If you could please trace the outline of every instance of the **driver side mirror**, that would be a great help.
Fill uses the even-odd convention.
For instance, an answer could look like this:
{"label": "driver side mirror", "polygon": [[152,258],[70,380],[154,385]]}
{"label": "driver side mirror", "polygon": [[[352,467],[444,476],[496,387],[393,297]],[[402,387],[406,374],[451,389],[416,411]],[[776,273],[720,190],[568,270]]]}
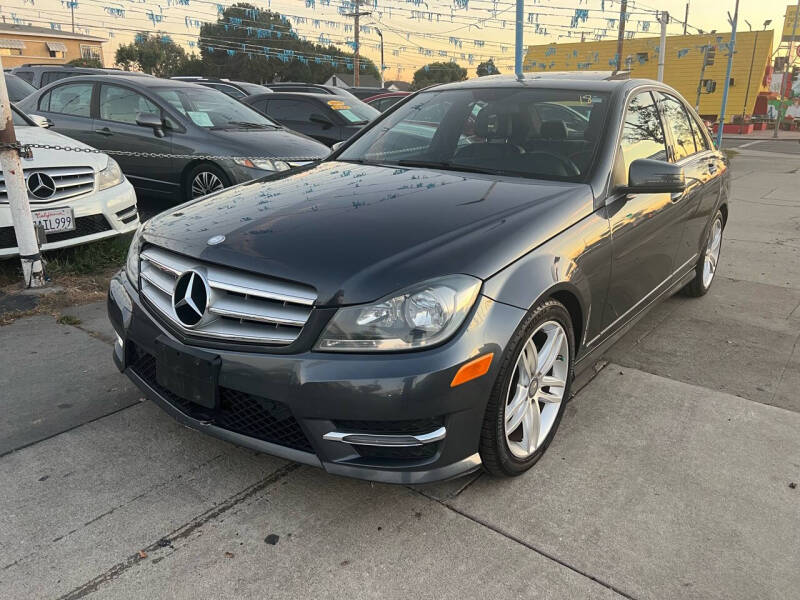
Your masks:
{"label": "driver side mirror", "polygon": [[333,126],[332,121],[326,116],[322,114],[318,113],[312,113],[309,118],[310,121],[318,124],[322,125],[324,129],[328,129]]}
{"label": "driver side mirror", "polygon": [[154,113],[138,113],[136,117],[136,122],[139,126],[152,128],[156,137],[165,137],[161,116]]}
{"label": "driver side mirror", "polygon": [[677,165],[663,161],[648,159],[637,159],[631,163],[629,170],[628,184],[623,190],[628,193],[682,193],[686,187],[684,168]]}

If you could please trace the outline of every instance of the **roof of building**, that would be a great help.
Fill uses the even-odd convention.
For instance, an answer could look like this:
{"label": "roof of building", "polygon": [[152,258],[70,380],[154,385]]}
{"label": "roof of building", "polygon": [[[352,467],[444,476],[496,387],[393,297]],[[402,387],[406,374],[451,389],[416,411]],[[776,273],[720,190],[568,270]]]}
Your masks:
{"label": "roof of building", "polygon": [[385,88],[389,89],[392,85],[398,91],[411,91],[411,83],[406,81],[398,80],[386,80],[385,83]]}
{"label": "roof of building", "polygon": [[72,39],[99,42],[109,41],[105,38],[67,31],[61,31],[45,27],[8,23],[0,23],[0,36],[13,35],[24,35],[29,36]]}
{"label": "roof of building", "polygon": [[[329,85],[336,85],[342,87],[354,87],[354,75],[351,73],[334,73],[334,75],[325,83]],[[379,79],[371,75],[361,74],[359,78],[359,87],[372,87],[381,88],[380,81]],[[337,83],[332,82],[335,76]]]}

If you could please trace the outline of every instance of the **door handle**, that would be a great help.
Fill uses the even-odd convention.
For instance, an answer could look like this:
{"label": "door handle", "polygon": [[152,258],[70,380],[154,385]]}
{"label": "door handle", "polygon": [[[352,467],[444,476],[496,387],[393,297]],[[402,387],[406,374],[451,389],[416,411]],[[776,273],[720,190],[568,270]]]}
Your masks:
{"label": "door handle", "polygon": [[113,135],[113,132],[107,127],[102,127],[104,128],[94,130],[96,131],[94,132],[102,135],[109,136]]}

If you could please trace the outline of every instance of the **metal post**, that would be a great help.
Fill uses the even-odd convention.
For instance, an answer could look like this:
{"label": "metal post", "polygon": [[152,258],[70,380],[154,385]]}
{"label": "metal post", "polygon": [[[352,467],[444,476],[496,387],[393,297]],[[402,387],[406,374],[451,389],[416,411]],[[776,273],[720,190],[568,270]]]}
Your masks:
{"label": "metal post", "polygon": [[617,46],[617,61],[616,70],[620,72],[623,61],[624,36],[625,32],[625,25],[627,9],[627,0],[622,0],[620,8],[620,19]]}
{"label": "metal post", "polygon": [[717,147],[721,149],[722,143],[726,108],[730,84],[730,80],[735,50],[735,46],[738,17],[739,0],[736,0],[734,16],[732,22],[732,31],[729,46],[729,53],[723,92],[722,102],[720,110],[718,131],[717,136]]}
{"label": "metal post", "polygon": [[798,20],[798,16],[800,16],[800,0],[798,0],[797,8],[796,8],[791,37],[789,43],[789,52],[785,66],[783,76],[781,80],[781,96],[780,103],[778,107],[778,114],[773,134],[773,138],[777,138],[782,119],[782,114],[783,104],[785,100],[787,79],[789,76],[789,67],[793,60],[792,56],[794,40],[797,32]]}
{"label": "metal post", "polygon": [[73,1],[70,3],[71,13],[71,25],[72,31],[74,34],[75,30],[75,26],[74,9],[75,5]]}
{"label": "metal post", "polygon": [[750,65],[747,85],[744,102],[742,110],[742,123],[745,117],[748,105],[749,95],[749,88],[751,84],[754,65],[754,62],[756,51],[759,34],[760,32],[756,30],[756,34],[754,42]]}
{"label": "metal post", "polygon": [[[0,77],[0,139],[0,168],[4,177],[8,201],[21,262],[25,286],[29,288],[39,288],[45,285],[44,273],[31,213],[19,151],[13,148],[4,149],[1,145],[17,143],[8,93],[4,77]],[[0,59],[0,73],[2,73],[2,63]]]}
{"label": "metal post", "polygon": [[685,11],[685,17],[683,25],[683,35],[687,34],[688,21],[689,9],[689,2],[686,2]]}
{"label": "metal post", "polygon": [[658,20],[661,25],[658,66],[658,73],[657,77],[658,81],[663,82],[664,78],[664,70],[666,50],[666,41],[667,27],[670,20],[669,11],[661,11],[658,16]]}
{"label": "metal post", "polygon": [[518,78],[523,78],[523,40],[524,30],[523,26],[524,12],[524,0],[516,0],[515,47],[515,73]]}
{"label": "metal post", "polygon": [[384,62],[384,41],[381,29],[375,28],[380,38],[380,67],[379,71],[380,75],[380,86],[382,89],[385,87],[384,74],[385,67]]}

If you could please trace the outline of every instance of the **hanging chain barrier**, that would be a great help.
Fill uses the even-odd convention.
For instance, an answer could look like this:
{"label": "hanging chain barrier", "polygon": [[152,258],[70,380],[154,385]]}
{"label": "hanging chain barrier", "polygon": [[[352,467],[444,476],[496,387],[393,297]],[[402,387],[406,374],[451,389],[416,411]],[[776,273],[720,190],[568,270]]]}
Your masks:
{"label": "hanging chain barrier", "polygon": [[214,160],[254,161],[261,160],[279,161],[290,163],[312,162],[321,160],[326,157],[290,157],[268,156],[225,156],[194,154],[179,154],[148,152],[142,152],[118,150],[100,150],[88,147],[75,147],[52,144],[39,144],[35,143],[25,144],[19,142],[15,143],[0,143],[0,149],[11,149],[16,150],[22,158],[33,158],[33,149],[40,149],[89,154],[100,154],[136,158],[173,159]]}

